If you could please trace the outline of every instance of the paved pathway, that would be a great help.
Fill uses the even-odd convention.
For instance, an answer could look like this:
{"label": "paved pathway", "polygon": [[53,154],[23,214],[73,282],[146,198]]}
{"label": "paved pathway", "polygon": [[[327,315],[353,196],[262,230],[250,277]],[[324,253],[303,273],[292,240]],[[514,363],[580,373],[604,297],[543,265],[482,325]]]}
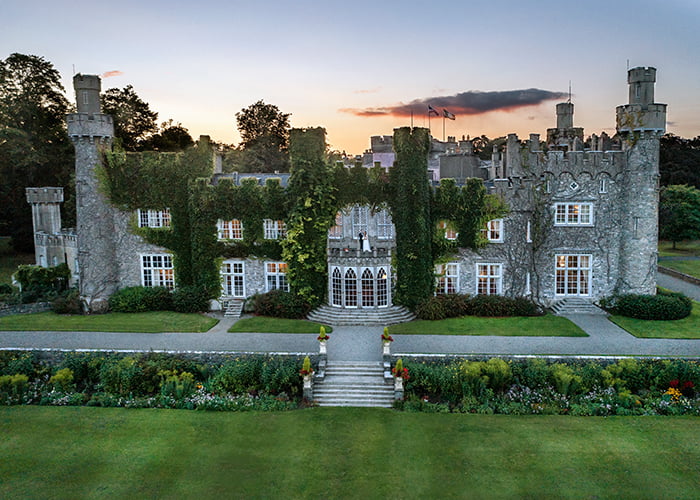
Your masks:
{"label": "paved pathway", "polygon": [[[392,353],[411,354],[487,354],[510,355],[623,355],[700,357],[700,340],[639,339],[629,334],[600,315],[575,314],[567,317],[588,333],[589,337],[519,337],[471,336],[396,335],[392,348]],[[84,332],[0,332],[0,348],[24,348],[117,350],[270,352],[313,353],[319,351],[315,334],[293,334],[227,333],[226,331],[235,320],[223,317],[218,325],[206,333],[165,333],[159,334]],[[328,360],[374,361],[382,358],[380,335],[382,327],[339,326],[334,328],[328,346]],[[678,290],[700,301],[700,287],[659,273],[659,284],[667,288]]]}

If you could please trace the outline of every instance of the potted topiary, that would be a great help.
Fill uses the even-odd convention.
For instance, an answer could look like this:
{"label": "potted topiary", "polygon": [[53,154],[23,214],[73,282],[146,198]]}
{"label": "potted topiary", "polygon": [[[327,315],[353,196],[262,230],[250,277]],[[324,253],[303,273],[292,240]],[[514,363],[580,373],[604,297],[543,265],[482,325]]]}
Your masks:
{"label": "potted topiary", "polygon": [[326,344],[329,338],[329,335],[327,335],[326,331],[324,326],[320,326],[320,333],[317,339],[319,341],[320,347],[320,354],[326,354],[327,352]]}
{"label": "potted topiary", "polygon": [[394,339],[389,335],[388,327],[384,327],[383,332],[381,336],[381,338],[383,346],[383,355],[390,355],[390,346]]}
{"label": "potted topiary", "polygon": [[403,392],[403,385],[404,381],[409,379],[408,368],[403,367],[402,359],[398,359],[392,371],[394,378],[394,386],[395,392]]}
{"label": "potted topiary", "polygon": [[302,368],[300,371],[300,374],[303,378],[305,383],[308,381],[310,381],[314,371],[311,365],[311,362],[309,356],[306,356],[303,361]]}

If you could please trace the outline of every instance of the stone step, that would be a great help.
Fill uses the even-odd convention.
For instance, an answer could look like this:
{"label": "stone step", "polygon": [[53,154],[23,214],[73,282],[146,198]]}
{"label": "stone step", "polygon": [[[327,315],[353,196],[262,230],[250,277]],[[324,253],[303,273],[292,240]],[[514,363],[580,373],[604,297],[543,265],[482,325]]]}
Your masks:
{"label": "stone step", "polygon": [[231,317],[240,318],[242,312],[244,301],[240,300],[228,300],[223,304],[225,312],[224,313],[224,317]]}
{"label": "stone step", "polygon": [[580,314],[584,314],[603,315],[607,314],[605,311],[598,307],[591,301],[587,299],[572,297],[568,297],[557,302],[550,306],[555,315]]}
{"label": "stone step", "polygon": [[394,398],[393,386],[384,382],[384,367],[382,362],[356,362],[350,361],[342,362],[328,363],[324,378],[317,381],[314,385],[314,401],[319,406],[387,407],[392,407]]}
{"label": "stone step", "polygon": [[333,325],[387,325],[405,322],[415,319],[415,317],[411,312],[404,308],[399,306],[392,306],[381,309],[354,309],[338,308],[324,305],[309,313],[307,317],[310,320]]}

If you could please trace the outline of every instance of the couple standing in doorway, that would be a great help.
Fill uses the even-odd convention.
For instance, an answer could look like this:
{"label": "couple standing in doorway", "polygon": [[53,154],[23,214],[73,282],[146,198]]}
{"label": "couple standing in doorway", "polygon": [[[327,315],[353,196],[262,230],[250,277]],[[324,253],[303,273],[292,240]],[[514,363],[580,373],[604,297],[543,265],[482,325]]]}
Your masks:
{"label": "couple standing in doorway", "polygon": [[371,251],[371,249],[368,236],[366,231],[360,231],[358,235],[359,239],[359,247],[361,251],[367,251],[367,252]]}

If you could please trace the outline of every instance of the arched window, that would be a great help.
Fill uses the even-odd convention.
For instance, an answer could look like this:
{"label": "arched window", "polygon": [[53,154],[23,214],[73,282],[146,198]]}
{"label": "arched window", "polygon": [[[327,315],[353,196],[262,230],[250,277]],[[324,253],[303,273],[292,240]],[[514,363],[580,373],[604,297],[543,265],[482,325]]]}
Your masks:
{"label": "arched window", "polygon": [[375,305],[374,300],[374,277],[372,271],[367,267],[363,272],[361,278],[362,300],[362,307],[372,307]]}
{"label": "arched window", "polygon": [[332,276],[332,289],[331,291],[332,305],[337,306],[343,306],[342,296],[343,298],[343,284],[342,275],[339,268],[335,267],[333,271]]}
{"label": "arched window", "polygon": [[377,306],[382,307],[388,305],[388,278],[384,268],[380,268],[377,274]]}
{"label": "arched window", "polygon": [[345,303],[346,307],[357,307],[358,303],[357,296],[357,275],[353,269],[348,269],[345,274],[344,280],[345,290]]}

